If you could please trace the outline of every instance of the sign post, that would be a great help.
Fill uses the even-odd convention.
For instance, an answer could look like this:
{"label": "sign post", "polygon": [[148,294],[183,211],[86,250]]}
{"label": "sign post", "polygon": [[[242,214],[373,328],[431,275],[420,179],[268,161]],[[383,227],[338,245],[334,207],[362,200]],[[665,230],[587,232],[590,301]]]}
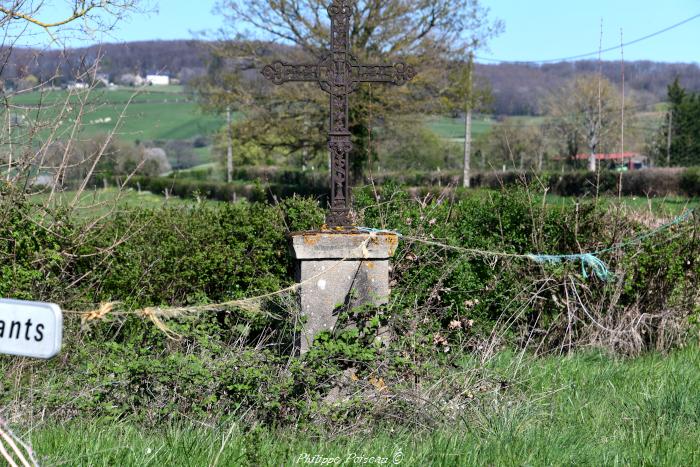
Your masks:
{"label": "sign post", "polygon": [[55,356],[60,352],[62,343],[62,313],[60,307],[55,304],[4,299],[0,299],[0,354],[4,354],[44,359],[49,359]]}

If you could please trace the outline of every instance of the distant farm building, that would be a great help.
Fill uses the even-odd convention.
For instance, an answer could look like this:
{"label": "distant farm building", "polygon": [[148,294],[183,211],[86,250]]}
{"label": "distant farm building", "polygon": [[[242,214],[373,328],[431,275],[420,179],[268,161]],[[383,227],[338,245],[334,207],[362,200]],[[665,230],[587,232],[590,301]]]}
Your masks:
{"label": "distant farm building", "polygon": [[[639,170],[648,167],[648,159],[647,157],[635,152],[627,152],[623,153],[595,154],[598,163],[607,162],[618,167],[618,168],[630,170]],[[580,154],[576,156],[576,160],[586,161],[590,159],[590,154]]]}
{"label": "distant farm building", "polygon": [[[612,168],[616,168],[622,170],[640,170],[648,167],[648,157],[635,152],[626,152],[622,153],[612,153],[596,154],[594,155],[598,164],[606,165],[606,164]],[[590,154],[578,154],[575,158],[575,160],[583,162],[588,161],[590,157]],[[554,160],[568,160],[568,157],[558,157]]]}
{"label": "distant farm building", "polygon": [[127,86],[134,86],[136,87],[141,86],[147,82],[138,74],[127,73],[121,75],[116,79],[116,83],[120,85]]}
{"label": "distant farm building", "polygon": [[72,82],[67,84],[67,89],[72,90],[79,90],[86,89],[89,87],[87,83],[79,82]]}
{"label": "distant farm building", "polygon": [[151,85],[157,86],[161,86],[170,85],[170,77],[166,75],[147,75],[146,78],[146,82]]}

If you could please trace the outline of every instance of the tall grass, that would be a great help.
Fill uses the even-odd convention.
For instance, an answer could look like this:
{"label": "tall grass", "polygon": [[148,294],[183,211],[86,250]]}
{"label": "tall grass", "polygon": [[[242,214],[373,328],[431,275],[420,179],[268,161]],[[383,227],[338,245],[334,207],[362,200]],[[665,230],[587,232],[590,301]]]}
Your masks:
{"label": "tall grass", "polygon": [[[186,424],[145,431],[130,423],[85,420],[65,426],[39,427],[25,433],[45,465],[97,466],[104,465],[137,466],[248,465],[304,465],[313,460],[339,458],[341,465],[368,465],[371,457],[386,459],[385,465],[689,465],[700,464],[700,376],[700,348],[691,346],[666,356],[655,354],[630,360],[616,359],[594,352],[535,359],[508,352],[501,353],[490,362],[490,370],[515,378],[507,399],[485,399],[477,417],[433,431],[404,429],[398,430],[386,425],[369,433],[332,437],[320,436],[307,429],[303,431],[262,429],[244,425],[235,417],[226,419],[218,426]],[[464,362],[464,370],[472,367],[474,362]],[[479,394],[474,395],[474,404],[480,404]]]}

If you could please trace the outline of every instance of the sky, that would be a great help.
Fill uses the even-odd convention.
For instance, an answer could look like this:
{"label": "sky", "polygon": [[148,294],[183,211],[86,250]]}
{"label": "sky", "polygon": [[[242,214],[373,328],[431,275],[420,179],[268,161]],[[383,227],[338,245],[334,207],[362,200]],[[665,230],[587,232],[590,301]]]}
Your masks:
{"label": "sky", "polygon": [[[479,55],[510,61],[533,61],[550,60],[598,51],[600,42],[601,18],[603,22],[603,49],[619,45],[621,29],[626,43],[673,25],[700,13],[700,0],[669,0],[663,1],[637,0],[488,0],[483,3],[490,7],[492,16],[504,20],[506,31],[491,42],[490,50],[484,51]],[[669,62],[700,62],[700,17],[689,23],[653,38],[624,48],[625,60],[649,60]],[[620,60],[620,49],[602,56],[608,60]]]}
{"label": "sky", "polygon": [[[478,53],[480,57],[512,61],[536,61],[553,60],[597,51],[599,46],[601,18],[603,22],[603,48],[620,45],[620,34],[622,30],[626,43],[673,25],[700,13],[700,0],[667,0],[663,2],[648,0],[481,0],[484,6],[490,8],[492,17],[505,21],[505,31],[491,42],[489,48]],[[161,39],[191,39],[206,31],[213,32],[225,25],[214,12],[215,0],[151,0],[157,11],[150,14],[135,16],[121,23],[106,41],[113,42]],[[637,44],[624,47],[625,60],[649,60],[669,62],[700,62],[700,17],[673,30]],[[620,49],[603,55],[606,60],[620,60]],[[60,14],[58,10],[49,13]],[[192,8],[194,1],[198,7]]]}

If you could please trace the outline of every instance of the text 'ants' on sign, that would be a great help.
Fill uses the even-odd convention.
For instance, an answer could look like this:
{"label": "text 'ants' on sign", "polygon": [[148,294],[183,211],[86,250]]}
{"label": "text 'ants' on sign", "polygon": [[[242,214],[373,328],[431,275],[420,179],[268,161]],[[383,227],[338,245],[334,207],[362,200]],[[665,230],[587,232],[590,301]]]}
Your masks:
{"label": "text 'ants' on sign", "polygon": [[22,301],[18,300],[0,299],[0,354],[4,354],[45,359],[49,359],[60,352],[62,341],[62,313],[59,306],[50,303]]}

